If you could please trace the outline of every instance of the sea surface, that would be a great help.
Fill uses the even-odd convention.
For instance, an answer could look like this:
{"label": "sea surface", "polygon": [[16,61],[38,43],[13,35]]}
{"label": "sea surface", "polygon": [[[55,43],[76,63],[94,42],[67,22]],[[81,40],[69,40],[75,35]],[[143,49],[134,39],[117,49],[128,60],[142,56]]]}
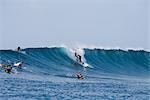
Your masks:
{"label": "sea surface", "polygon": [[[13,68],[11,74],[5,73],[3,69],[0,69],[0,99],[3,100],[149,100],[150,98],[150,52],[142,50],[132,50],[110,49],[109,50],[103,49],[91,49],[87,48],[81,49],[73,49],[62,47],[53,47],[49,48],[29,48],[23,49],[19,52],[12,50],[0,50],[0,63],[5,64],[12,64],[17,62],[22,61],[24,62],[21,69]],[[82,61],[89,66],[86,68],[76,61],[74,54],[76,52],[82,56]],[[76,73],[81,73],[85,79],[80,80],[76,78]]]}

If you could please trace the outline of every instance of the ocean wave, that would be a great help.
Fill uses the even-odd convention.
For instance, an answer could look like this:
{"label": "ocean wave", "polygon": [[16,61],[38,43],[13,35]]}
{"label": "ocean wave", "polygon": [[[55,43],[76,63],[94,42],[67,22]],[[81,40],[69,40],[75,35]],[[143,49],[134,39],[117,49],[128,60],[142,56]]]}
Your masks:
{"label": "ocean wave", "polygon": [[56,75],[70,73],[74,73],[79,71],[83,71],[83,67],[81,64],[77,63],[74,56],[74,52],[77,52],[80,56],[81,54],[82,58],[83,62],[87,63],[87,64],[92,67],[86,69],[86,73],[90,75],[108,75],[123,76],[121,75],[130,76],[147,77],[149,76],[150,62],[150,52],[143,50],[132,50],[132,49],[125,51],[126,50],[116,49],[105,49],[93,48],[95,49],[87,48],[80,48],[74,49],[66,47],[53,47],[49,48],[46,47],[42,48],[29,48],[23,49],[19,52],[11,50],[0,50],[0,58],[1,63],[7,64],[9,63],[16,62],[20,60],[24,61],[24,65],[23,66],[27,68],[22,71],[29,73],[32,69],[32,73],[41,74]]}

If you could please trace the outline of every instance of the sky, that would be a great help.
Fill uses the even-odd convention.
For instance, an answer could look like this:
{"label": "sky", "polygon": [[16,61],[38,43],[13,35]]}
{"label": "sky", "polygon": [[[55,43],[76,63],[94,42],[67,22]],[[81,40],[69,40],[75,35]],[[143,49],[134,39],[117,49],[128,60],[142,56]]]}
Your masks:
{"label": "sky", "polygon": [[96,46],[107,47],[134,48],[139,48],[150,49],[150,29],[149,24],[150,22],[148,18],[150,18],[149,7],[149,0],[0,0],[0,49],[13,49],[19,46],[23,48],[32,47],[43,47],[47,46],[47,47],[60,45],[64,44],[71,47],[77,45]]}

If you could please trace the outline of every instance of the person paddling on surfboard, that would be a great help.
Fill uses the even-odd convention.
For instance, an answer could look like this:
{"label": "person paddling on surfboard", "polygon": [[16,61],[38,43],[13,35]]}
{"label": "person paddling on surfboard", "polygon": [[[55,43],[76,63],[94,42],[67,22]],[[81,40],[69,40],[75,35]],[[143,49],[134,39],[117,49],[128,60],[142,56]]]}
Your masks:
{"label": "person paddling on surfboard", "polygon": [[23,66],[23,61],[19,61],[21,62],[16,63],[15,62],[13,66],[21,69],[22,64]]}
{"label": "person paddling on surfboard", "polygon": [[82,73],[76,73],[76,77],[79,79],[84,79],[84,77],[80,74]]}
{"label": "person paddling on surfboard", "polygon": [[10,65],[0,64],[0,66],[3,70],[4,69],[5,72],[10,74],[12,70],[12,66]]}
{"label": "person paddling on surfboard", "polygon": [[12,70],[12,66],[11,65],[7,65],[6,67],[5,65],[5,72],[9,74],[10,74]]}

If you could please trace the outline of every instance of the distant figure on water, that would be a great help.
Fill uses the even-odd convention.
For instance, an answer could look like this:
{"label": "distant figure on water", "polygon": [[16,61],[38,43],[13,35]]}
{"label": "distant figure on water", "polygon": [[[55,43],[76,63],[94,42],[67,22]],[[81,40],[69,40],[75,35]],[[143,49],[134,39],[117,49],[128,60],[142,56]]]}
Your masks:
{"label": "distant figure on water", "polygon": [[10,64],[0,64],[0,69],[5,71],[5,72],[10,74],[12,72],[12,68],[16,67],[17,68],[21,69],[23,64],[23,61],[19,61],[18,63]]}
{"label": "distant figure on water", "polygon": [[10,74],[12,70],[12,66],[11,65],[1,64],[0,65],[1,69],[4,69],[5,72]]}
{"label": "distant figure on water", "polygon": [[15,62],[13,66],[21,69],[22,64],[23,66],[23,61],[19,61],[21,62],[16,63]]}
{"label": "distant figure on water", "polygon": [[80,74],[82,73],[76,73],[76,77],[79,79],[84,79],[82,75]]}
{"label": "distant figure on water", "polygon": [[19,47],[15,50],[19,52],[21,49],[20,47]]}
{"label": "distant figure on water", "polygon": [[6,73],[10,74],[12,70],[12,66],[10,65],[6,65],[5,70]]}

